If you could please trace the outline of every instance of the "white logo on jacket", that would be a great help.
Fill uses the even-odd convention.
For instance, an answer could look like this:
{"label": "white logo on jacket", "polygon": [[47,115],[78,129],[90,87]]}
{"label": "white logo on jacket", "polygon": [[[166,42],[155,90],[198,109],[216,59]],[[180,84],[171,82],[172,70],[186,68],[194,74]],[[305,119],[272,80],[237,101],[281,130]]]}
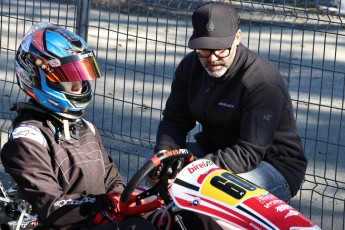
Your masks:
{"label": "white logo on jacket", "polygon": [[227,103],[223,102],[219,102],[218,105],[224,107],[230,108],[234,108],[234,105],[232,104]]}
{"label": "white logo on jacket", "polygon": [[38,128],[32,125],[28,124],[21,124],[21,125],[17,127],[12,131],[11,136],[12,139],[23,138],[31,139],[32,140],[37,142],[46,147],[47,147],[47,142],[45,138],[41,132]]}
{"label": "white logo on jacket", "polygon": [[61,207],[67,205],[81,205],[83,203],[94,203],[96,199],[92,197],[85,197],[79,200],[74,200],[70,199],[66,200],[60,200],[55,202],[54,205],[55,206]]}

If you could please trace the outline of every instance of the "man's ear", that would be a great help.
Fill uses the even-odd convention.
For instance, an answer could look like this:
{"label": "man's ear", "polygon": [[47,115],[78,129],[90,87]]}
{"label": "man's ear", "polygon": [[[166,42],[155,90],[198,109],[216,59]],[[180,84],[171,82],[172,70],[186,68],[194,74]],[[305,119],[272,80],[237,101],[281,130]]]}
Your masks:
{"label": "man's ear", "polygon": [[234,41],[234,43],[236,46],[239,45],[240,41],[241,41],[242,33],[240,29],[236,32],[236,33]]}
{"label": "man's ear", "polygon": [[235,38],[240,41],[242,36],[242,32],[241,29],[237,29],[239,30],[236,32]]}

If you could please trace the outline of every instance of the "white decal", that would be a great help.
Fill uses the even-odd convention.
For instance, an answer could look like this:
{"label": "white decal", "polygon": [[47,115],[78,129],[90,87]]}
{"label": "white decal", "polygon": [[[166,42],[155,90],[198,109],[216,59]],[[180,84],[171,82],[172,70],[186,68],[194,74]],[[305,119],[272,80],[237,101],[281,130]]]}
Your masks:
{"label": "white decal", "polygon": [[268,193],[266,194],[264,194],[256,197],[259,201],[261,204],[265,203],[272,200],[272,199],[276,199],[275,198],[272,194]]}
{"label": "white decal", "polygon": [[29,73],[24,70],[24,69],[20,67],[16,67],[16,69],[15,67],[16,73],[18,76],[19,77],[25,81],[26,81],[27,84],[30,84],[31,82],[30,78]]}
{"label": "white decal", "polygon": [[12,132],[11,137],[12,139],[21,138],[27,138],[35,141],[46,147],[47,147],[47,142],[45,138],[39,129],[31,125],[27,124],[22,124],[14,129]]}
{"label": "white decal", "polygon": [[81,57],[84,58],[93,57],[94,56],[92,52],[88,52],[90,53],[82,54],[81,53]]}
{"label": "white decal", "polygon": [[291,206],[287,205],[288,204],[285,204],[281,205],[277,207],[276,206],[276,211],[279,212],[283,212],[283,211],[291,209]]}
{"label": "white decal", "polygon": [[61,63],[59,59],[51,59],[53,60],[49,60],[48,63],[51,67],[56,67],[61,66]]}
{"label": "white decal", "polygon": [[290,210],[288,214],[284,217],[285,219],[292,216],[298,216],[299,214],[299,212],[295,210]]}
{"label": "white decal", "polygon": [[269,208],[278,204],[284,203],[284,201],[280,200],[276,199],[278,200],[275,200],[271,201],[264,205],[265,208],[269,209]]}

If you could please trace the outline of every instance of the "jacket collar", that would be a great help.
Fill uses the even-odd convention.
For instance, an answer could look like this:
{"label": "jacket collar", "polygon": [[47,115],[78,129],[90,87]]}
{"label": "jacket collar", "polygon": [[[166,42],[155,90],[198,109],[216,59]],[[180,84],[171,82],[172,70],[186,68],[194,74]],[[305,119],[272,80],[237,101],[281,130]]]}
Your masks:
{"label": "jacket collar", "polygon": [[225,81],[230,79],[234,77],[243,67],[243,66],[247,59],[248,51],[247,53],[248,49],[241,43],[237,46],[237,51],[233,62],[232,64],[223,76],[218,79],[221,81]]}

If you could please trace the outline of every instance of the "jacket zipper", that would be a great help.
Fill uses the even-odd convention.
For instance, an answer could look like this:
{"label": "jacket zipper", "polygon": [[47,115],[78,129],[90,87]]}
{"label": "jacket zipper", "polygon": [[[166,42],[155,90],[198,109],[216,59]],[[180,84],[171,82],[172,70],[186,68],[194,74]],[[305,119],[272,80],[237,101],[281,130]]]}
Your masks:
{"label": "jacket zipper", "polygon": [[208,107],[209,103],[209,97],[210,99],[209,95],[211,90],[213,89],[214,85],[214,81],[215,81],[214,77],[212,77],[211,84],[207,89],[206,92],[206,101],[205,106],[206,104],[204,111],[204,116],[206,121],[207,119],[207,112],[209,105]]}

